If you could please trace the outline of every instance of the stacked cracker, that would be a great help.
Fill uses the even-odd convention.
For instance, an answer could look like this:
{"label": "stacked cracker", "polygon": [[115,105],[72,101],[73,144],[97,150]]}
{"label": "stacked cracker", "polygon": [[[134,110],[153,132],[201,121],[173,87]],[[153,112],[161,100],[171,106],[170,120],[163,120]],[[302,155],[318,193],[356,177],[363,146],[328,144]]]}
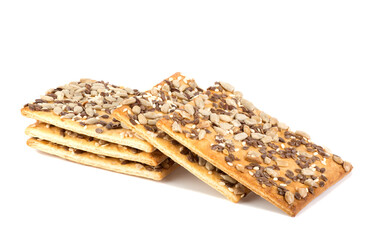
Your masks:
{"label": "stacked cracker", "polygon": [[251,190],[292,216],[296,215],[300,210],[321,193],[338,181],[352,170],[352,165],[333,154],[329,150],[311,142],[309,135],[301,131],[292,132],[287,125],[259,110],[250,102],[242,98],[242,94],[236,91],[231,84],[217,82],[205,91],[201,91],[193,80],[189,80],[177,73],[156,86],[150,91],[135,97],[135,101],[114,111],[114,116],[161,151],[232,201],[237,202]]}
{"label": "stacked cracker", "polygon": [[118,172],[159,180],[171,172],[175,167],[174,161],[183,167],[233,202],[237,202],[251,191],[266,199],[293,217],[314,198],[338,181],[352,170],[352,165],[326,149],[311,142],[309,135],[301,131],[292,132],[288,126],[258,109],[229,84],[222,82],[217,82],[205,91],[198,87],[195,81],[177,73],[145,92],[125,88],[85,79],[48,91],[46,95],[22,108],[22,114],[38,121],[25,130],[32,138],[28,140],[28,146],[80,163]]}
{"label": "stacked cracker", "polygon": [[78,82],[72,82],[63,86],[50,90],[40,98],[31,103],[25,105],[21,112],[25,116],[38,121],[26,128],[26,134],[32,137],[26,142],[29,146],[39,150],[77,163],[100,168],[116,172],[158,180],[162,179],[175,169],[176,164],[166,156],[157,150],[149,143],[128,129],[112,116],[112,111],[119,106],[132,103],[132,97],[138,95],[139,91],[113,85],[100,81],[84,79]]}

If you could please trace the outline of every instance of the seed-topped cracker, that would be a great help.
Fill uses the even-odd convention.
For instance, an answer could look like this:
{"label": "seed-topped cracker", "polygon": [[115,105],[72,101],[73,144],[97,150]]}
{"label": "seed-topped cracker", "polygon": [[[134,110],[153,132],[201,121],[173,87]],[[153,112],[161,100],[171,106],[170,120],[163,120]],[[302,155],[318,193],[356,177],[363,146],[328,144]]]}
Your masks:
{"label": "seed-topped cracker", "polygon": [[35,138],[31,138],[27,140],[27,145],[40,151],[55,155],[68,160],[85,165],[125,174],[130,175],[146,178],[154,180],[161,180],[173,171],[178,165],[171,160],[169,158],[161,163],[155,167],[127,160],[102,156],[76,149],[54,143],[48,141]]}
{"label": "seed-topped cracker", "polygon": [[[178,109],[184,109],[177,112],[189,124],[198,124],[190,120],[196,108],[188,103],[197,96],[203,92],[197,85],[193,79],[189,79],[179,73],[177,73],[157,85],[150,90],[136,96],[136,101],[115,110],[113,114],[115,118],[121,121],[127,126],[132,129],[166,155],[222,194],[233,202],[237,202],[250,191],[244,186],[205,159],[198,156],[157,128],[156,124],[158,120],[172,114]],[[196,102],[201,106],[205,102]],[[201,128],[205,129],[205,125]],[[195,129],[190,130],[195,132]]]}
{"label": "seed-topped cracker", "polygon": [[158,150],[151,153],[149,153],[133,148],[109,142],[92,137],[80,134],[41,122],[37,122],[26,128],[25,133],[29,136],[38,138],[62,145],[100,155],[123,159],[146,164],[152,166],[156,166],[166,159],[168,158]]}
{"label": "seed-topped cracker", "polygon": [[236,91],[232,85],[224,82],[216,82],[214,86],[209,88],[203,93],[197,95],[188,103],[179,107],[157,122],[157,127],[190,150],[254,192],[272,203],[293,217],[312,200],[329,187],[338,181],[352,170],[352,165],[333,154],[327,149],[313,143],[308,134],[302,131],[291,131],[287,125],[259,110],[250,102],[242,98],[242,94]]}
{"label": "seed-topped cracker", "polygon": [[136,100],[134,97],[138,94],[138,90],[133,90],[129,88],[120,87],[101,81],[96,81],[88,79],[82,79],[78,82],[73,82],[48,91],[38,99],[31,103],[25,105],[20,111],[24,116],[81,134],[94,137],[103,140],[139,149],[148,152],[152,152],[156,149],[150,144],[139,136],[128,129],[117,120],[111,114],[113,110],[122,105],[129,104]]}

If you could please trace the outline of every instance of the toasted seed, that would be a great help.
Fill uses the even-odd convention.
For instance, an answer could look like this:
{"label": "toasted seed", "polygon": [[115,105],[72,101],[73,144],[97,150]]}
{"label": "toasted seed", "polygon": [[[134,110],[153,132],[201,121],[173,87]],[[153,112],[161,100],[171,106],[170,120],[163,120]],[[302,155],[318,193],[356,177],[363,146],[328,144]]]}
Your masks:
{"label": "toasted seed", "polygon": [[219,120],[220,120],[218,115],[214,113],[211,113],[210,116],[210,121],[214,123],[215,124],[219,124]]}
{"label": "toasted seed", "polygon": [[211,163],[207,162],[206,161],[205,168],[209,171],[213,171],[215,168]]}
{"label": "toasted seed", "polygon": [[244,120],[245,124],[249,125],[253,125],[257,124],[257,121],[254,119],[247,118]]}
{"label": "toasted seed", "polygon": [[219,134],[223,135],[227,135],[227,131],[226,131],[223,129],[219,127],[213,126],[214,130]]}
{"label": "toasted seed", "polygon": [[271,168],[267,167],[269,168],[265,168],[265,170],[270,176],[274,178],[279,176],[279,173]]}
{"label": "toasted seed", "polygon": [[276,160],[277,166],[282,167],[287,167],[288,165],[288,161],[282,160],[283,159],[278,159]]}
{"label": "toasted seed", "polygon": [[89,125],[98,123],[100,121],[96,118],[90,118],[84,121],[85,124],[89,124]]}
{"label": "toasted seed", "polygon": [[203,99],[200,97],[198,97],[194,99],[195,103],[195,105],[201,109],[204,108],[204,104],[205,106]]}
{"label": "toasted seed", "polygon": [[305,175],[306,176],[310,176],[314,175],[314,171],[312,169],[308,168],[304,168],[301,170],[301,174]]}
{"label": "toasted seed", "polygon": [[159,119],[149,119],[147,122],[148,125],[152,125],[152,126],[156,125],[156,124],[158,120]]}
{"label": "toasted seed", "polygon": [[237,183],[234,188],[234,194],[241,195],[246,193],[247,189],[247,188],[242,185],[243,184]]}
{"label": "toasted seed", "polygon": [[219,124],[220,125],[218,126],[224,130],[229,130],[234,126],[231,124],[222,122]]}
{"label": "toasted seed", "polygon": [[349,172],[352,168],[352,167],[351,163],[345,161],[343,164],[343,167],[346,172]]}
{"label": "toasted seed", "polygon": [[236,103],[233,99],[227,98],[226,101],[227,104],[235,107],[238,107]]}
{"label": "toasted seed", "polygon": [[283,130],[287,130],[289,127],[284,123],[278,122],[278,127]]}
{"label": "toasted seed", "polygon": [[136,99],[132,97],[130,98],[128,98],[122,101],[121,104],[124,105],[128,105],[136,102]]}
{"label": "toasted seed", "polygon": [[198,125],[197,123],[197,127],[200,128],[207,128],[211,126],[211,122],[209,121],[201,121]]}
{"label": "toasted seed", "polygon": [[285,199],[288,204],[292,204],[294,201],[294,194],[292,192],[288,191],[286,191],[284,197]]}
{"label": "toasted seed", "polygon": [[232,120],[231,123],[232,123],[234,127],[240,127],[243,125],[237,120]]}
{"label": "toasted seed", "polygon": [[230,84],[225,82],[220,82],[220,84],[226,91],[233,92],[234,91],[234,87]]}
{"label": "toasted seed", "polygon": [[175,132],[182,132],[181,125],[175,121],[176,122],[173,122],[172,126],[172,130]]}
{"label": "toasted seed", "polygon": [[306,180],[305,179],[304,184],[305,184],[309,186],[316,187],[318,187],[318,184],[312,179],[310,178]]}
{"label": "toasted seed", "polygon": [[299,194],[300,194],[302,198],[305,198],[307,196],[308,190],[305,188],[298,188],[297,190]]}
{"label": "toasted seed", "polygon": [[265,113],[264,112],[260,112],[260,118],[261,118],[263,122],[268,123],[270,121],[270,117]]}
{"label": "toasted seed", "polygon": [[245,168],[245,166],[241,164],[236,164],[235,167],[238,171],[243,172],[244,172]]}
{"label": "toasted seed", "polygon": [[93,117],[95,113],[92,107],[89,107],[85,109],[86,114],[91,117]]}
{"label": "toasted seed", "polygon": [[180,81],[178,80],[173,80],[172,82],[174,87],[177,88],[181,87],[180,86]]}
{"label": "toasted seed", "polygon": [[231,122],[232,120],[232,118],[231,117],[227,115],[221,114],[220,116],[219,114],[219,119],[222,121],[227,122]]}
{"label": "toasted seed", "polygon": [[221,174],[220,176],[225,180],[228,182],[232,183],[233,184],[237,183],[237,181],[233,179],[233,178],[225,174]]}
{"label": "toasted seed", "polygon": [[204,139],[205,135],[206,135],[206,131],[202,129],[202,130],[199,131],[198,138],[200,140]]}
{"label": "toasted seed", "polygon": [[143,114],[139,114],[138,116],[138,120],[140,124],[144,125],[147,124],[147,120],[145,116]]}
{"label": "toasted seed", "polygon": [[299,131],[299,130],[295,132],[295,134],[303,137],[307,139],[310,139],[310,135],[309,135],[306,133],[302,131]]}
{"label": "toasted seed", "polygon": [[53,110],[54,113],[58,115],[60,115],[61,111],[62,113],[62,108],[60,107],[55,107]]}
{"label": "toasted seed", "polygon": [[162,112],[167,113],[168,113],[170,108],[170,104],[168,103],[166,103],[162,105],[161,110]]}
{"label": "toasted seed", "polygon": [[152,106],[151,105],[151,103],[145,99],[142,98],[139,100],[142,105],[146,107]]}
{"label": "toasted seed", "polygon": [[49,102],[54,100],[54,98],[49,96],[40,96],[41,99],[45,101]]}
{"label": "toasted seed", "polygon": [[273,138],[277,135],[278,131],[278,128],[277,127],[273,127],[269,129],[266,133],[266,135],[272,137]]}
{"label": "toasted seed", "polygon": [[191,115],[193,115],[195,111],[193,106],[190,104],[186,104],[184,107],[188,114],[189,113]]}
{"label": "toasted seed", "polygon": [[158,113],[152,112],[148,112],[144,113],[144,116],[147,118],[152,119],[157,118],[161,115],[156,114]]}
{"label": "toasted seed", "polygon": [[345,163],[344,162],[341,157],[337,156],[338,155],[333,155],[333,159],[336,163],[341,164]]}
{"label": "toasted seed", "polygon": [[247,154],[245,158],[247,161],[252,162],[258,163],[262,163],[261,155],[262,154],[258,152],[253,150],[250,150]]}
{"label": "toasted seed", "polygon": [[204,116],[209,116],[211,113],[211,111],[203,109],[201,109],[199,110],[200,114],[202,114]]}
{"label": "toasted seed", "polygon": [[247,138],[249,136],[244,132],[242,132],[237,134],[234,136],[235,141],[236,140],[237,141],[241,141]]}
{"label": "toasted seed", "polygon": [[77,105],[78,106],[75,106],[73,110],[75,114],[78,114],[82,112],[83,110],[83,108],[82,107]]}
{"label": "toasted seed", "polygon": [[251,133],[251,137],[254,139],[260,140],[261,139],[265,137],[265,135],[260,133]]}
{"label": "toasted seed", "polygon": [[237,120],[242,122],[243,121],[247,119],[248,118],[245,114],[241,114],[237,113],[235,116],[235,117]]}
{"label": "toasted seed", "polygon": [[242,99],[241,102],[242,105],[248,109],[252,111],[255,109],[255,106],[250,102],[245,99]]}
{"label": "toasted seed", "polygon": [[273,140],[272,137],[268,136],[264,136],[261,140],[262,142],[266,144],[272,141]]}
{"label": "toasted seed", "polygon": [[270,164],[271,163],[271,159],[269,157],[265,157],[264,160],[265,165],[266,164]]}
{"label": "toasted seed", "polygon": [[137,115],[140,114],[141,110],[141,108],[140,107],[136,105],[136,107],[135,105],[132,109],[132,112]]}
{"label": "toasted seed", "polygon": [[96,127],[95,132],[99,134],[103,133],[103,129],[99,128],[97,128]]}
{"label": "toasted seed", "polygon": [[205,166],[206,162],[206,160],[200,157],[199,156],[198,164],[201,166]]}
{"label": "toasted seed", "polygon": [[71,119],[76,116],[72,113],[69,113],[62,116],[62,117],[66,119]]}

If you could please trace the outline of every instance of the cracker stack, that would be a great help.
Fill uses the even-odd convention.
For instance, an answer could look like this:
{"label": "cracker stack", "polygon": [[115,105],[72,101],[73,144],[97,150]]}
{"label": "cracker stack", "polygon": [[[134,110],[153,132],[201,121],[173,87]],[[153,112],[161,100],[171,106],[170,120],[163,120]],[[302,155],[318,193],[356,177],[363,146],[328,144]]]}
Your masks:
{"label": "cracker stack", "polygon": [[38,121],[26,128],[26,134],[31,137],[27,142],[29,146],[37,149],[66,159],[75,162],[117,172],[157,180],[161,180],[176,168],[176,164],[166,156],[157,150],[149,143],[136,134],[129,130],[111,115],[112,111],[121,105],[132,103],[131,97],[135,96],[138,91],[105,83],[101,81],[83,79],[79,82],[72,82],[66,85],[50,90],[40,98],[31,103],[25,105],[21,112],[25,116]]}
{"label": "cracker stack", "polygon": [[312,142],[309,135],[302,131],[293,131],[285,124],[258,109],[250,102],[244,99],[241,92],[235,90],[232,85],[222,82],[217,82],[206,90],[199,88],[195,81],[177,73],[145,92],[125,88],[85,79],[49,91],[34,102],[25,106],[22,110],[22,115],[38,120],[26,129],[26,134],[32,137],[26,142],[32,147],[61,157],[76,162],[113,171],[159,180],[169,174],[176,166],[175,162],[183,167],[233,202],[238,202],[251,191],[261,196],[293,217],[318,195],[337,182],[352,170],[352,165],[326,149]]}
{"label": "cracker stack", "polygon": [[[250,102],[244,99],[241,92],[235,90],[232,85],[222,82],[217,82],[211,87],[204,91],[195,91],[196,84],[192,81],[177,73],[155,87],[151,91],[138,95],[139,101],[121,107],[114,111],[114,116],[143,137],[161,151],[202,180],[220,192],[229,199],[236,202],[251,190],[281,209],[291,216],[295,216],[300,210],[321,193],[352,171],[352,165],[326,149],[312,142],[309,135],[302,131],[292,131],[288,126],[258,109]],[[148,116],[157,123],[155,127],[146,125]],[[142,108],[142,102],[150,102],[151,106]]]}

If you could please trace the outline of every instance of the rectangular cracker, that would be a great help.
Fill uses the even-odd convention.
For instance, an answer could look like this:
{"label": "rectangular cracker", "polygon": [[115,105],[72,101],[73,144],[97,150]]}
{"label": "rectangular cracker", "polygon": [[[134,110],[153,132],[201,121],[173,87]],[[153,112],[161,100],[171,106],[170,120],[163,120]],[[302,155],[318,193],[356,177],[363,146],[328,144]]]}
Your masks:
{"label": "rectangular cracker", "polygon": [[309,136],[301,131],[292,132],[287,125],[259,110],[252,103],[242,98],[242,93],[234,91],[234,87],[224,82],[216,82],[214,86],[192,100],[190,104],[194,107],[195,113],[185,120],[180,113],[184,108],[176,110],[166,118],[158,120],[157,127],[201,157],[205,159],[256,193],[284,211],[291,216],[295,216],[300,210],[321,193],[341,179],[351,171],[352,165],[331,153],[327,149],[312,143]]}
{"label": "rectangular cracker", "polygon": [[[166,115],[168,112],[173,111],[179,106],[185,104],[198,94],[202,92],[202,89],[198,88],[194,80],[188,79],[179,73],[177,73],[160,83],[150,90],[137,96],[141,101],[150,103],[141,108],[140,112],[147,116],[147,120],[155,121],[149,125],[136,114],[140,121],[133,118],[134,112],[138,113],[137,106],[143,105],[137,102],[133,104],[127,105],[117,109],[113,113],[114,117],[121,121],[127,126],[132,129],[166,155],[189,171],[197,177],[219,192],[233,202],[237,202],[249,192],[249,190],[212,165],[186,149],[186,148],[162,132],[157,130],[155,123],[158,119]],[[153,114],[159,115],[156,118]],[[167,104],[171,104],[169,108]]]}
{"label": "rectangular cracker", "polygon": [[129,147],[113,143],[76,133],[41,122],[37,122],[27,127],[25,131],[26,135],[38,138],[69,147],[100,155],[123,159],[143,163],[152,166],[157,166],[168,157],[157,150],[151,153],[146,152]]}
{"label": "rectangular cracker", "polygon": [[27,104],[20,110],[24,116],[81,134],[101,139],[106,141],[139,149],[146,152],[153,152],[155,148],[136,134],[122,126],[120,122],[115,119],[111,116],[111,112],[117,107],[127,103],[127,99],[136,100],[131,96],[135,96],[137,90],[116,86],[100,81],[96,81],[88,79],[82,79],[78,82],[73,82],[57,88],[48,90],[40,99],[36,99],[35,102]]}
{"label": "rectangular cracker", "polygon": [[163,162],[155,168],[151,166],[126,160],[122,160],[114,158],[99,156],[95,154],[78,150],[57,144],[44,140],[33,138],[27,140],[27,145],[38,150],[69,160],[73,162],[85,165],[103,169],[119,173],[146,178],[154,180],[161,180],[173,171],[177,166],[174,162],[169,159]]}

